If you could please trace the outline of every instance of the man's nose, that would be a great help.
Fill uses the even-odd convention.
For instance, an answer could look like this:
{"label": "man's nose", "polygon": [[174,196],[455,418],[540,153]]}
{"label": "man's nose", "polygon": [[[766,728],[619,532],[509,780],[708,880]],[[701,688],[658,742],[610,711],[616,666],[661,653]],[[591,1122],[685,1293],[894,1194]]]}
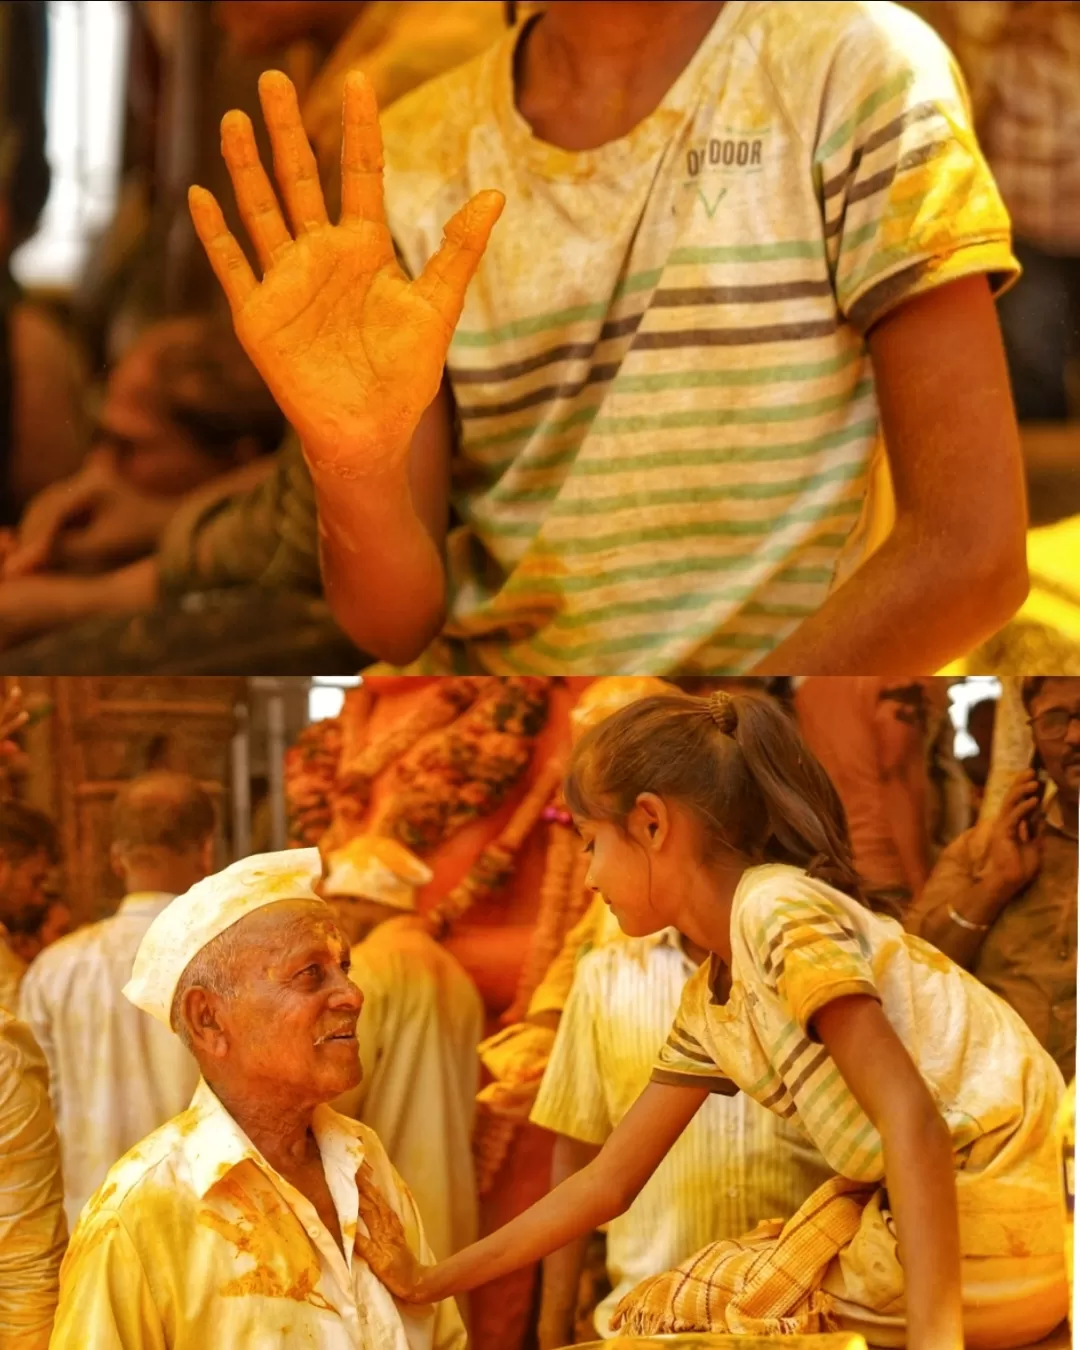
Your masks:
{"label": "man's nose", "polygon": [[332,1000],[334,1007],[342,1009],[354,1009],[359,1015],[364,1003],[364,993],[343,970],[336,975],[337,985],[332,995]]}

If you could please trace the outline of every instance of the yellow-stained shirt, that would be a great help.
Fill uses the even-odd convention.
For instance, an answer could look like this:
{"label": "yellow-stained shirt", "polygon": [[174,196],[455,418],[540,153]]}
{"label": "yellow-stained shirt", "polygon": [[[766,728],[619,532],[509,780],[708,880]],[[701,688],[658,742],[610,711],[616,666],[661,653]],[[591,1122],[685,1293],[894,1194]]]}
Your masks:
{"label": "yellow-stained shirt", "polygon": [[60,1300],[52,1346],[63,1350],[203,1350],[217,1346],[251,1350],[466,1350],[466,1333],[453,1300],[425,1309],[399,1305],[352,1249],[358,1226],[357,1169],[367,1160],[376,1182],[402,1221],[410,1247],[423,1262],[432,1260],[414,1202],[372,1131],[320,1105],[312,1122],[345,1244],[344,1255],[311,1203],[269,1166],[208,1087],[200,1081],[191,1108],[144,1140],[112,1169],[105,1184],[84,1211],[61,1270]]}
{"label": "yellow-stained shirt", "polygon": [[[829,1174],[823,1160],[789,1126],[742,1093],[731,1099],[710,1097],[625,1213],[607,1227],[607,1267],[614,1290],[595,1311],[596,1329],[606,1338],[614,1335],[609,1322],[620,1300],[643,1279],[673,1267],[713,1240],[739,1237],[764,1219],[789,1218]],[[531,1120],[539,1126],[590,1144],[602,1145],[648,1084],[652,1064],[677,1010],[683,989],[696,970],[672,929],[650,939],[618,938],[581,957]]]}
{"label": "yellow-stained shirt", "polygon": [[500,188],[507,201],[467,295],[446,363],[459,420],[452,494],[456,523],[448,543],[449,611],[443,634],[414,669],[423,673],[744,673],[813,614],[863,560],[873,536],[867,489],[883,444],[867,331],[914,296],[970,275],[1014,276],[1009,220],[973,134],[966,97],[954,63],[931,30],[896,5],[871,3],[729,3],[657,108],[623,137],[594,149],[567,152],[536,137],[516,105],[513,71],[522,26],[472,63],[403,98],[383,117],[388,222],[405,264],[416,275],[439,246],[446,220],[479,189]]}
{"label": "yellow-stained shirt", "polygon": [[1055,1064],[1014,1010],[932,946],[794,866],[769,865],[748,870],[740,882],[731,909],[731,972],[714,957],[692,978],[652,1075],[656,1081],[697,1084],[725,1094],[741,1089],[800,1129],[839,1175],[870,1184],[886,1179],[882,1138],[812,1029],[814,1015],[837,998],[860,994],[880,1000],[887,1018],[923,1077],[949,1129],[955,1156],[964,1255],[1002,1257],[1024,1249],[1032,1258],[1061,1252],[1063,1241],[1057,1196],[1054,1119],[1065,1085]]}
{"label": "yellow-stained shirt", "polygon": [[27,965],[10,946],[6,929],[0,924],[0,1009],[15,1016],[18,1008],[20,986],[27,969]]}
{"label": "yellow-stained shirt", "polygon": [[0,1346],[5,1350],[47,1350],[56,1307],[59,1270],[67,1239],[59,1147],[50,1104],[46,1063],[28,1028],[0,1008]]}
{"label": "yellow-stained shirt", "polygon": [[352,949],[350,976],[365,995],[357,1032],[364,1077],[358,1087],[333,1104],[340,1113],[364,1122],[377,1136],[416,1200],[430,1246],[440,1260],[474,1242],[478,1233],[478,1204],[471,1140],[479,1073],[478,1046],[483,1032],[484,1010],[478,990],[456,959],[426,932],[391,919]]}

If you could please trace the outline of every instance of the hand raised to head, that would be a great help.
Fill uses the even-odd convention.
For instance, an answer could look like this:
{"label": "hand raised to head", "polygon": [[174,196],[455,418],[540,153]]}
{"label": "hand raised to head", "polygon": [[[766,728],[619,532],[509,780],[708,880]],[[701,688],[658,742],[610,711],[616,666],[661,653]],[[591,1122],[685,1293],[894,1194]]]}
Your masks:
{"label": "hand raised to head", "polygon": [[241,218],[253,244],[262,278],[258,280],[210,192],[192,186],[188,199],[195,228],[230,305],[238,338],[302,440],[312,463],[347,478],[374,476],[403,466],[413,431],[439,389],[449,343],[463,306],[465,294],[504,204],[500,193],[486,190],[472,199],[446,223],[443,244],[415,281],[410,282],[397,262],[384,211],[382,143],[373,91],[361,73],[351,72],[346,80],[343,111],[342,212],[337,225],[328,219],[315,159],[304,131],[294,87],[285,75],[271,70],[259,79],[260,100],[273,151],[274,171],[289,225],[259,158],[251,122],[242,112],[229,112],[222,121],[222,146]]}

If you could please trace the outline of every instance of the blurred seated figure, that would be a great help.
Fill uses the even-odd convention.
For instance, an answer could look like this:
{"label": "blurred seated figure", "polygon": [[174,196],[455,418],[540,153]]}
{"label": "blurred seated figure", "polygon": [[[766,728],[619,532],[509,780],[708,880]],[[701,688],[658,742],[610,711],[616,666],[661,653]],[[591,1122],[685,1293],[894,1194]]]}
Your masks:
{"label": "blurred seated figure", "polygon": [[228,489],[236,486],[235,470],[254,465],[254,474],[265,474],[271,466],[265,457],[279,446],[284,430],[284,418],[227,324],[211,316],[193,316],[154,323],[132,346],[110,374],[89,450],[78,472],[44,490],[31,503],[17,529],[4,536],[3,578],[8,581],[39,571],[99,571],[150,553],[182,497],[225,477]]}

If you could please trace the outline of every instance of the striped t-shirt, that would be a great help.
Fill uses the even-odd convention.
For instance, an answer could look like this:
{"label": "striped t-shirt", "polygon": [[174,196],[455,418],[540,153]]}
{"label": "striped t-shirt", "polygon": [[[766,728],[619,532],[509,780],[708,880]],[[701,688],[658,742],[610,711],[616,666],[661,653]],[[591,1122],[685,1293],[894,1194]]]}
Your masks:
{"label": "striped t-shirt", "polygon": [[[961,1223],[1001,1183],[1015,1199],[1002,1212],[1022,1206],[1058,1237],[1054,1162],[1046,1147],[1053,1142],[1053,1116],[1065,1087],[1059,1071],[1018,1015],[977,980],[925,942],[795,867],[772,865],[750,869],[739,884],[731,909],[731,972],[714,957],[687,984],[677,1016],[652,1074],[655,1081],[703,1086],[725,1094],[740,1089],[805,1133],[837,1175],[872,1184],[886,1178],[882,1139],[813,1030],[813,1016],[836,999],[859,994],[876,998],[926,1083],[952,1135],[961,1192],[978,1183],[981,1193],[970,1203],[961,1195]],[[1031,1254],[1042,1254],[1045,1236],[1032,1236]],[[992,1246],[1002,1232],[973,1239]],[[964,1249],[970,1255],[1005,1254]]]}
{"label": "striped t-shirt", "polygon": [[657,109],[622,140],[573,154],[538,141],[514,104],[513,59],[520,28],[475,61],[409,95],[385,117],[387,218],[405,264],[415,275],[439,245],[444,222],[477,190],[499,187],[508,203],[469,291],[447,363],[459,421],[452,498],[458,524],[449,541],[450,611],[444,634],[417,670],[603,674],[743,672],[753,666],[816,610],[863,556],[868,476],[878,447],[879,418],[865,332],[885,312],[916,294],[972,273],[1013,274],[1008,217],[972,135],[960,80],[945,47],[915,15],[886,3],[751,3],[729,0],[698,51]]}

